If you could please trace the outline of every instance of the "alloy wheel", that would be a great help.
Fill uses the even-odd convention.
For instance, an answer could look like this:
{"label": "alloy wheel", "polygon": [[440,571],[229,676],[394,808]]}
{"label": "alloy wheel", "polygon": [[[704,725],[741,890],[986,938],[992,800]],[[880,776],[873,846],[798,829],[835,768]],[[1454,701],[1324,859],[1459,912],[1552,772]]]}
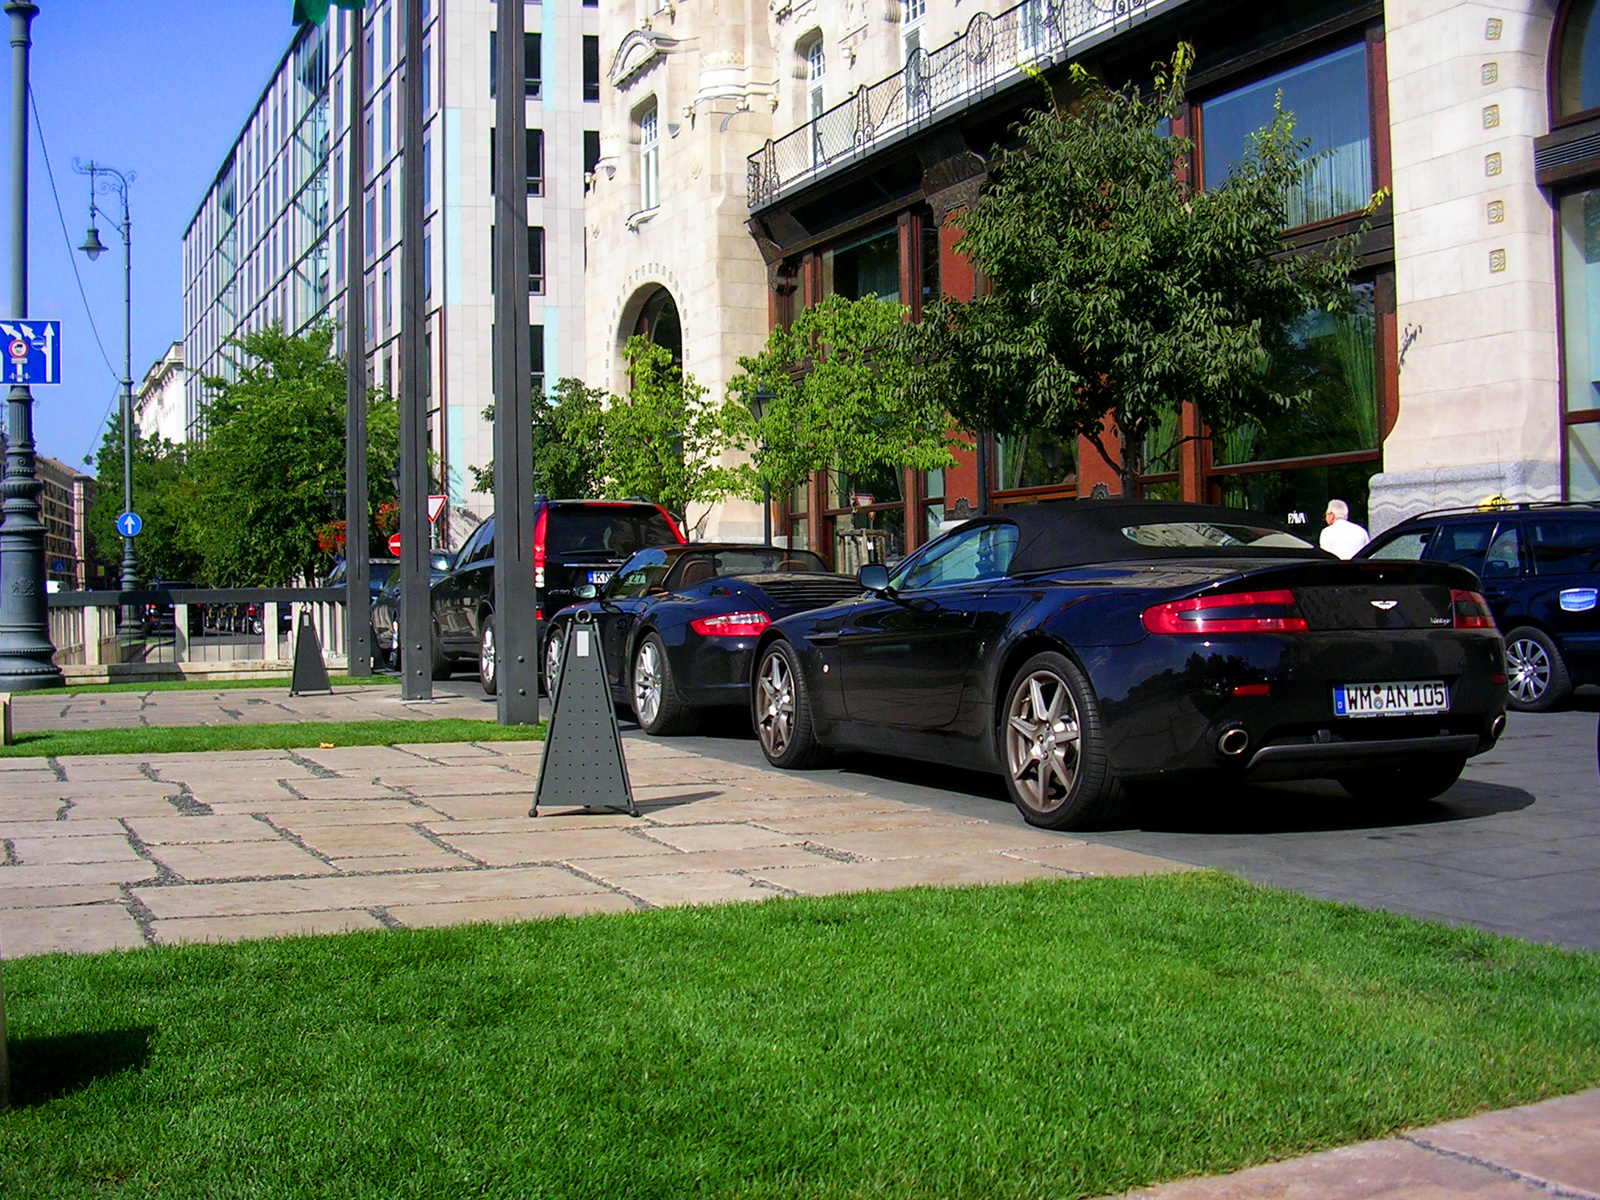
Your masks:
{"label": "alloy wheel", "polygon": [[1034,672],[1015,689],[1007,716],[1006,739],[1007,767],[1019,792],[1023,794],[1037,812],[1044,813],[1060,807],[1070,795],[1080,767],[1081,740],[1079,714],[1066,681],[1049,669]]}
{"label": "alloy wheel", "polygon": [[560,675],[564,641],[564,634],[561,628],[557,627],[551,633],[547,640],[545,658],[545,686],[547,695],[552,701],[556,694]]}
{"label": "alloy wheel", "polygon": [[762,666],[758,682],[757,709],[757,732],[764,751],[771,758],[779,758],[788,747],[794,731],[795,705],[794,678],[782,653],[774,652],[768,655]]}
{"label": "alloy wheel", "polygon": [[1552,667],[1549,656],[1539,643],[1530,638],[1519,638],[1506,645],[1509,689],[1514,699],[1522,703],[1535,703],[1542,697],[1550,686]]}
{"label": "alloy wheel", "polygon": [[481,681],[486,689],[494,688],[497,662],[494,628],[492,624],[486,624],[481,631],[479,667]]}
{"label": "alloy wheel", "polygon": [[637,654],[633,680],[633,696],[635,712],[642,727],[655,724],[660,711],[662,699],[662,666],[657,645],[653,640],[646,640],[640,647]]}

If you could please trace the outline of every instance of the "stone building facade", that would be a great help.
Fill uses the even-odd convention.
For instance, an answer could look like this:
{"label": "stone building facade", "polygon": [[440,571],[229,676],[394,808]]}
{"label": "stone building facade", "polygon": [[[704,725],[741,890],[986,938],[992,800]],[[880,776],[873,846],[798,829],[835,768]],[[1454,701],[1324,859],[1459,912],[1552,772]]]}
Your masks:
{"label": "stone building facade", "polygon": [[134,424],[143,437],[155,436],[175,444],[186,444],[195,433],[198,414],[193,393],[187,385],[187,373],[184,366],[182,342],[174,341],[163,356],[150,367],[135,394]]}
{"label": "stone building facade", "polygon": [[[1241,0],[1134,0],[1113,4],[958,4],[953,0],[777,0],[765,6],[723,0],[639,1],[604,13],[602,156],[588,202],[587,361],[590,380],[619,386],[621,343],[646,328],[680,328],[684,366],[716,391],[772,326],[827,293],[894,295],[915,311],[934,293],[969,296],[980,283],[956,250],[948,216],[976,198],[995,145],[1038,94],[1031,71],[1051,76],[1075,61],[1113,84],[1141,79],[1183,39],[1198,52],[1179,131],[1196,140],[1194,179],[1222,178],[1280,92],[1319,156],[1290,215],[1297,245],[1361,233],[1356,314],[1341,321],[1313,312],[1294,330],[1300,369],[1318,381],[1318,420],[1182,444],[1141,482],[1144,494],[1222,501],[1314,523],[1328,497],[1344,498],[1377,529],[1419,510],[1503,496],[1514,500],[1600,499],[1600,25],[1594,0],[1319,0],[1270,8]],[[951,472],[868,480],[818,478],[785,499],[780,530],[840,560],[867,533],[891,556],[919,544],[954,513],[1117,485],[1094,453],[1032,437],[987,438]],[[730,508],[716,526],[726,536],[750,535],[750,514]],[[1204,433],[1187,409],[1173,435]],[[1358,210],[1383,191],[1389,197],[1365,223]]]}

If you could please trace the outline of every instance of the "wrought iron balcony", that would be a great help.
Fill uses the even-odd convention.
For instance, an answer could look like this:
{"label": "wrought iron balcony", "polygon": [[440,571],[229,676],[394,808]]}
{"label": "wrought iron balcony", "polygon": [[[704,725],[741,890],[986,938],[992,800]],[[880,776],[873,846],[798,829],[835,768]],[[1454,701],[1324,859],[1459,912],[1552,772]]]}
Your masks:
{"label": "wrought iron balcony", "polygon": [[836,165],[866,157],[887,139],[934,123],[980,99],[1027,81],[1028,73],[1066,60],[1091,40],[1099,40],[1181,0],[1026,0],[998,14],[976,13],[963,33],[939,48],[914,50],[901,70],[873,84],[864,85],[840,103],[748,156],[747,197],[751,210],[761,208]]}

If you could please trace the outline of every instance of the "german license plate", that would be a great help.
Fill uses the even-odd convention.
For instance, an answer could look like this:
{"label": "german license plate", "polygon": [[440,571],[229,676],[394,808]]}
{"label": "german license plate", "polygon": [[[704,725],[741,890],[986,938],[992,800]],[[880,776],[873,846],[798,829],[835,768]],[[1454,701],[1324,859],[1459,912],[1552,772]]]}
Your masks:
{"label": "german license plate", "polygon": [[604,571],[592,570],[588,572],[588,582],[597,586],[607,584],[612,577],[613,572],[608,570]]}
{"label": "german license plate", "polygon": [[1335,715],[1341,717],[1367,717],[1430,714],[1447,712],[1449,708],[1449,692],[1445,684],[1438,681],[1334,685],[1333,698]]}

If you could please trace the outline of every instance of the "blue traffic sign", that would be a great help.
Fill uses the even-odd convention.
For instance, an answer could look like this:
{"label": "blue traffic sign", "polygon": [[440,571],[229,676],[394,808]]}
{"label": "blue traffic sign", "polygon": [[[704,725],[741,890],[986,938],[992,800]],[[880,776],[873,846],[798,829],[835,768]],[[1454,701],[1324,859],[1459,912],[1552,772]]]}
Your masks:
{"label": "blue traffic sign", "polygon": [[135,537],[142,531],[142,519],[134,512],[125,512],[116,520],[116,527],[123,537]]}
{"label": "blue traffic sign", "polygon": [[0,320],[0,371],[5,382],[11,384],[54,385],[61,383],[61,323],[57,321],[40,321],[20,319]]}

